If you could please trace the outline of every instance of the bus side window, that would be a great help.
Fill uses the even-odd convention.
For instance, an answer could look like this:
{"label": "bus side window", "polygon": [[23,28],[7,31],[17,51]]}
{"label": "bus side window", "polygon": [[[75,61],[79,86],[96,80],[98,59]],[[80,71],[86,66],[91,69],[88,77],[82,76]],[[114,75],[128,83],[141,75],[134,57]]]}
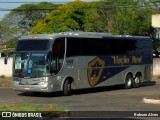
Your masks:
{"label": "bus side window", "polygon": [[61,68],[63,64],[64,59],[65,47],[65,39],[63,38],[59,38],[55,40],[52,47],[53,54],[52,52],[52,57],[53,61],[52,59],[53,63],[52,62],[53,66],[52,64],[53,67],[52,68],[55,74],[57,74]]}
{"label": "bus side window", "polygon": [[59,59],[56,53],[52,53],[51,55],[51,59],[50,68],[51,73],[53,73],[57,74],[59,70],[59,64],[58,66],[59,62]]}

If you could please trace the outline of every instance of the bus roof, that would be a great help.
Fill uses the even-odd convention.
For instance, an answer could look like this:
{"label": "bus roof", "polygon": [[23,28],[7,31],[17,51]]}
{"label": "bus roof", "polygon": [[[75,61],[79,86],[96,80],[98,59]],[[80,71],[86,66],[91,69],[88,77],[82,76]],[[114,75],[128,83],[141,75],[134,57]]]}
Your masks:
{"label": "bus roof", "polygon": [[18,40],[31,39],[50,39],[62,37],[75,37],[90,38],[110,38],[115,39],[113,38],[118,39],[116,38],[126,39],[130,38],[131,39],[137,39],[135,38],[142,39],[150,39],[149,37],[145,36],[138,36],[122,35],[112,35],[107,33],[91,32],[60,32],[62,33],[47,34],[38,34],[23,36]]}

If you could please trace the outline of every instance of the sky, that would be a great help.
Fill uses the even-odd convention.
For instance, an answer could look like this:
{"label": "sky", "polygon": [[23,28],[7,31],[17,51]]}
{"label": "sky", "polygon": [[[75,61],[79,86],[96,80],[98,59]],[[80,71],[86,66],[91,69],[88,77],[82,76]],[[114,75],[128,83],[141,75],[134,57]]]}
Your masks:
{"label": "sky", "polygon": [[[65,3],[73,1],[74,1],[76,0],[0,0],[0,20],[2,20],[6,14],[7,14],[11,11],[8,11],[8,9],[13,9],[18,7],[23,4],[29,3],[44,2],[45,1],[45,2],[60,3]],[[82,0],[80,1],[84,1],[89,2],[94,0]]]}

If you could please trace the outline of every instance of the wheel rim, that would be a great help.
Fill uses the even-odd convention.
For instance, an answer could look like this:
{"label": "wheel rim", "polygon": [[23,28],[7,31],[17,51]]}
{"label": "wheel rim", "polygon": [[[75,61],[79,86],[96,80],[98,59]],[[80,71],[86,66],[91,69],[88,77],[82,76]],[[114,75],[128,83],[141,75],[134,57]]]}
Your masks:
{"label": "wheel rim", "polygon": [[140,80],[139,77],[136,77],[135,79],[135,83],[139,83]]}
{"label": "wheel rim", "polygon": [[127,86],[131,86],[132,82],[133,81],[129,78],[127,82]]}
{"label": "wheel rim", "polygon": [[71,89],[71,84],[68,84],[68,91],[72,90]]}

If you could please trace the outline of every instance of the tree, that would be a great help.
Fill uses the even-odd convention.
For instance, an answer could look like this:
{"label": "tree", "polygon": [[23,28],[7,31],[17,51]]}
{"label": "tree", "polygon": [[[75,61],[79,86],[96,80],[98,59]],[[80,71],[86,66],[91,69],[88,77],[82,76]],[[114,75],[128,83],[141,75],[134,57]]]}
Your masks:
{"label": "tree", "polygon": [[143,0],[139,1],[133,0],[107,0],[100,2],[99,6],[97,10],[99,17],[94,21],[97,29],[102,32],[107,32],[112,34],[131,35],[146,35],[147,32],[149,28],[151,22],[151,18],[152,10],[153,9],[147,1]]}
{"label": "tree", "polygon": [[44,19],[46,15],[47,15],[54,9],[58,6],[60,5],[55,5],[51,3],[43,2],[44,3],[34,4],[24,4],[17,8],[13,10],[7,15],[4,18],[1,22],[2,23],[2,27],[1,28],[3,36],[2,35],[2,40],[8,41],[9,40],[12,38],[27,34],[28,34],[35,25],[40,21]]}
{"label": "tree", "polygon": [[159,53],[160,45],[160,39],[158,34],[157,33],[159,32],[158,29],[154,28],[150,26],[150,28],[148,32],[149,35],[152,40],[153,46],[153,52],[155,55],[155,57],[159,58],[160,52]]}
{"label": "tree", "polygon": [[18,39],[16,36],[15,38],[13,38],[7,42],[5,44],[7,49],[10,48],[14,49],[17,43]]}
{"label": "tree", "polygon": [[2,38],[2,30],[1,32],[2,29],[2,25],[0,20],[0,41]]}
{"label": "tree", "polygon": [[31,32],[32,34],[41,33],[55,33],[65,31],[94,31],[94,26],[92,22],[91,23],[92,18],[91,16],[96,14],[92,8],[94,8],[95,3],[92,2],[90,3],[78,1],[74,1],[76,2],[71,2],[63,5],[59,7],[55,10],[52,11],[49,15],[44,18],[44,20],[40,22],[33,28]]}
{"label": "tree", "polygon": [[116,9],[114,3],[115,2],[111,2],[107,1],[105,2],[99,2],[96,7],[97,15],[98,13],[97,17],[93,18],[96,20],[93,20],[94,26],[96,30],[97,31],[102,32],[113,33],[112,30],[113,32],[114,22]]}
{"label": "tree", "polygon": [[36,4],[27,4],[20,6],[22,7],[17,8],[16,14],[18,14],[18,16],[21,16],[21,20],[19,21],[19,25],[20,27],[26,29],[29,33],[30,31],[37,23],[45,18],[47,14],[49,14],[52,10],[56,8],[56,5],[55,5],[51,3],[43,2],[44,3]]}

